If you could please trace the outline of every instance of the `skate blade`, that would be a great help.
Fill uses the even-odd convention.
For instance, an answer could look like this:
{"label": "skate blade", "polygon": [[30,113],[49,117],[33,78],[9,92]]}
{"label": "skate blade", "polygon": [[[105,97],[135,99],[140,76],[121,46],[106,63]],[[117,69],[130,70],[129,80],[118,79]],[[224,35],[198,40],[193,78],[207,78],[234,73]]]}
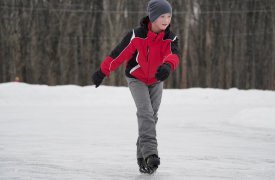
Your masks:
{"label": "skate blade", "polygon": [[140,172],[143,174],[149,174],[150,175],[155,173],[157,169],[157,167],[152,167],[154,168],[150,167],[145,168],[147,169],[140,169]]}

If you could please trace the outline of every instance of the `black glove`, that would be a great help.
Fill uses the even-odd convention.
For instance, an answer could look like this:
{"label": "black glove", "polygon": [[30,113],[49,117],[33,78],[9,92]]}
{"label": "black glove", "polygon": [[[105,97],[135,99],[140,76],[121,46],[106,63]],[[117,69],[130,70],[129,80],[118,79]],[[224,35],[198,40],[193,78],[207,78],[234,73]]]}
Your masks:
{"label": "black glove", "polygon": [[92,80],[93,82],[96,86],[96,88],[101,84],[106,75],[100,70],[102,69],[99,69],[99,70],[95,72],[92,76]]}
{"label": "black glove", "polygon": [[171,66],[167,63],[162,64],[161,66],[159,66],[155,75],[155,78],[160,81],[163,81],[167,79],[168,78],[171,71]]}

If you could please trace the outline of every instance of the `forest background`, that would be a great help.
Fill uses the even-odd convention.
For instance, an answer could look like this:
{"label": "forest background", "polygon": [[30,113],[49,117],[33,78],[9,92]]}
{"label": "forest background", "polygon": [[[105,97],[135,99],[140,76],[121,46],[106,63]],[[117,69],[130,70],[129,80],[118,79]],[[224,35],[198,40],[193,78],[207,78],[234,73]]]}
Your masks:
{"label": "forest background", "polygon": [[[20,81],[32,84],[62,85],[67,84],[74,84],[83,86],[91,84],[91,76],[103,60],[120,41],[123,36],[131,29],[138,26],[141,18],[147,15],[146,11],[148,0],[27,0],[0,0],[0,82]],[[180,40],[179,44],[180,50],[180,66],[169,78],[165,84],[165,88],[180,88],[203,87],[228,89],[234,87],[241,89],[264,89],[275,90],[275,0],[169,0],[173,7],[173,16],[171,26],[172,31],[176,33]],[[114,86],[126,86],[123,65],[113,73],[105,80],[104,84]]]}

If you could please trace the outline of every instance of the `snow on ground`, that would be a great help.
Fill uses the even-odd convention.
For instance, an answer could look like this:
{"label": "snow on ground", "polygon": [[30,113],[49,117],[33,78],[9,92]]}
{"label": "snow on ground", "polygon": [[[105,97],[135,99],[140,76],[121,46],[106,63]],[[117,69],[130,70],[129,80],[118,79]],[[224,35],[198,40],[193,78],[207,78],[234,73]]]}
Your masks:
{"label": "snow on ground", "polygon": [[195,88],[182,90],[165,90],[159,114],[159,120],[157,129],[161,164],[156,174],[152,175],[143,175],[138,172],[135,154],[135,144],[137,136],[137,124],[135,114],[135,106],[127,87],[110,87],[102,86],[96,89],[92,86],[82,87],[69,85],[51,87],[43,85],[30,85],[22,83],[2,83],[0,87],[0,180],[16,179],[20,180],[53,179],[71,180],[80,179],[107,179],[128,180],[132,179],[175,180],[226,179],[273,180],[275,175],[275,92],[269,91],[249,90],[245,91],[236,89],[224,90]]}

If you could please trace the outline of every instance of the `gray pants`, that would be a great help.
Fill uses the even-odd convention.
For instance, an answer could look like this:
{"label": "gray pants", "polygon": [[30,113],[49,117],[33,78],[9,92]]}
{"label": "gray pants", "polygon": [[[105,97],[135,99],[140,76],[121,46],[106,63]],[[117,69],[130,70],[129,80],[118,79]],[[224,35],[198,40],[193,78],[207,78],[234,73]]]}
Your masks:
{"label": "gray pants", "polygon": [[158,110],[161,102],[163,86],[163,82],[158,82],[154,84],[149,86],[142,82],[136,79],[126,77],[127,82],[137,108],[138,130],[139,134],[136,145],[137,145],[137,158],[146,158],[150,155],[154,154],[158,155],[156,133],[156,126],[158,119]]}

